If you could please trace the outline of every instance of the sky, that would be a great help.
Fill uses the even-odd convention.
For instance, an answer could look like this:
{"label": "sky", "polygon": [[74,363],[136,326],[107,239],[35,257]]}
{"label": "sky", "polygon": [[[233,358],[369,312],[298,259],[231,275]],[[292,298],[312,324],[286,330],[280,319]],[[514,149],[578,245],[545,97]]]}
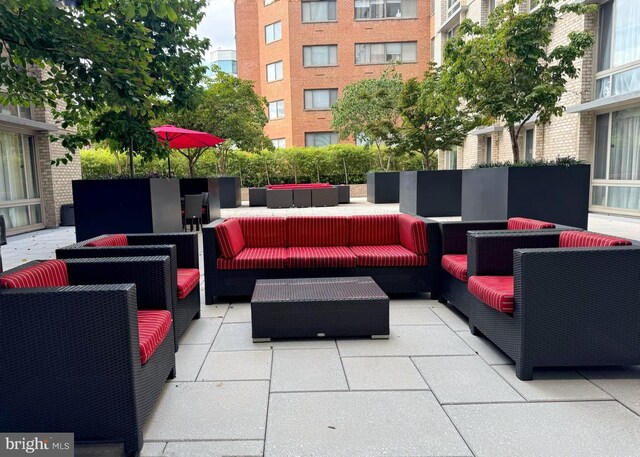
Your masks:
{"label": "sky", "polygon": [[234,4],[234,0],[210,0],[206,10],[206,15],[198,27],[196,32],[199,36],[209,38],[211,42],[211,51],[219,48],[226,49],[235,49],[235,35]]}

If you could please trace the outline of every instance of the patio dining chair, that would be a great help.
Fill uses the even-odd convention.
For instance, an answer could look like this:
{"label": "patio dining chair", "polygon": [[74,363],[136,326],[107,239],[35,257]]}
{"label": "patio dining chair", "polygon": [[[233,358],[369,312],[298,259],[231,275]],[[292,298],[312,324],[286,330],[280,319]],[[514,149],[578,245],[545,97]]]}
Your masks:
{"label": "patio dining chair", "polygon": [[184,213],[183,222],[183,230],[186,230],[187,223],[191,224],[190,225],[190,231],[193,231],[193,225],[195,219],[196,227],[196,231],[199,231],[199,228],[202,223],[203,195],[201,194],[195,194],[193,195],[185,195]]}

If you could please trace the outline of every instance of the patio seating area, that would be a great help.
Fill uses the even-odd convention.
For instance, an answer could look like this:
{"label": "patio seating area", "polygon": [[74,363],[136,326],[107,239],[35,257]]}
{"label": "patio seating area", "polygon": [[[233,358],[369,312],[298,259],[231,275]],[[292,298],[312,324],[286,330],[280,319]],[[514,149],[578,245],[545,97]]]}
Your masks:
{"label": "patio seating area", "polygon": [[[126,235],[125,241],[101,238],[76,244],[73,226],[14,236],[1,248],[5,271],[32,261],[67,257],[68,283],[89,290],[123,276],[131,262],[147,262],[147,287],[137,287],[137,302],[158,300],[150,290],[160,274],[171,287],[179,288],[179,270],[199,268],[200,282],[189,281],[190,292],[183,289],[185,317],[173,320],[176,327],[175,379],[164,347],[147,361],[163,366],[147,381],[151,387],[127,386],[124,373],[107,387],[114,390],[141,388],[146,392],[140,412],[130,440],[144,438],[141,456],[514,456],[636,455],[640,446],[640,366],[634,357],[640,346],[640,336],[629,323],[637,320],[629,291],[638,289],[637,246],[603,247],[606,258],[595,256],[593,248],[575,248],[588,240],[565,240],[574,232],[565,227],[527,226],[516,220],[508,228],[534,231],[510,230],[508,241],[496,246],[496,232],[478,232],[481,228],[506,229],[503,225],[463,227],[474,230],[468,251],[459,245],[460,237],[442,249],[446,255],[468,255],[468,275],[513,275],[517,294],[543,306],[558,319],[568,320],[584,294],[589,294],[594,321],[585,320],[579,330],[583,336],[574,349],[571,338],[561,341],[574,356],[601,349],[597,342],[604,329],[597,324],[612,314],[628,339],[628,358],[615,359],[619,367],[535,368],[532,381],[520,380],[513,360],[498,348],[511,352],[511,346],[472,332],[477,328],[492,337],[499,327],[502,312],[481,303],[475,293],[464,299],[462,308],[431,299],[428,293],[389,294],[389,339],[349,338],[274,339],[266,342],[253,342],[250,297],[217,300],[213,305],[205,293],[208,254],[207,231],[180,234],[171,239]],[[347,206],[312,208],[256,208],[247,206],[221,210],[222,219],[234,217],[305,219],[304,215],[327,216],[399,215],[398,204],[373,204],[354,198]],[[640,220],[590,214],[588,230],[619,238],[640,239]],[[558,277],[576,266],[579,249],[589,251],[583,281],[577,284]],[[93,444],[79,446],[79,455],[123,455],[123,445]],[[109,332],[103,328],[105,353],[97,355],[125,365],[133,352],[129,346],[127,356],[113,356],[119,345],[109,345]],[[487,249],[517,254],[497,261],[499,270],[491,270],[482,259]],[[126,329],[131,312],[91,320],[93,325],[112,323]],[[459,304],[458,279],[448,280],[444,298]],[[16,303],[0,313],[18,313],[24,291],[1,295],[15,297]],[[546,286],[521,292],[531,273]],[[438,218],[452,233],[464,226],[454,218]],[[61,373],[60,386],[75,385],[74,369]],[[37,360],[38,345],[22,330],[24,342]],[[98,304],[77,301],[84,312],[100,312]],[[598,272],[598,268],[625,272],[618,278]],[[47,319],[32,319],[44,328],[48,319],[61,319],[50,310]],[[165,297],[164,308],[176,310],[182,306]],[[114,405],[114,418],[125,414],[120,403]],[[45,312],[51,299],[48,294],[38,309]],[[544,247],[544,259],[535,253],[532,245]],[[555,266],[543,272],[539,267],[540,260]],[[161,345],[174,346],[173,338],[163,338]],[[533,270],[523,269],[522,264],[534,260]],[[155,257],[121,260],[132,255]],[[11,380],[10,373],[4,372],[3,384]],[[120,296],[128,290],[109,291]],[[84,258],[102,256],[99,262]],[[210,232],[222,221],[213,221]]]}

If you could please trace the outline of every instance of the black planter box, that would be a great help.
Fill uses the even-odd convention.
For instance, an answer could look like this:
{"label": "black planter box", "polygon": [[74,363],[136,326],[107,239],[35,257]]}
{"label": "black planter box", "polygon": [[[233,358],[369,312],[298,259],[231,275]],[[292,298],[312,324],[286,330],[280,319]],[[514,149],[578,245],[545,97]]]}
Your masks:
{"label": "black planter box", "polygon": [[462,170],[434,170],[432,171],[409,171],[400,173],[399,207],[400,211],[407,214],[432,217],[453,216],[461,216],[461,208]]}
{"label": "black planter box", "polygon": [[372,172],[367,174],[367,201],[371,203],[399,203],[399,172]]}
{"label": "black planter box", "polygon": [[147,178],[145,179],[83,180],[76,180],[72,182],[76,231],[76,241],[82,241],[106,233],[148,233],[181,232],[182,228],[179,183],[178,179]]}
{"label": "black planter box", "polygon": [[462,220],[504,220],[510,217],[526,217],[586,229],[588,220],[590,173],[590,164],[568,166],[512,167],[484,168],[464,170],[462,180]]}
{"label": "black planter box", "polygon": [[219,178],[180,178],[180,196],[199,194],[203,192],[208,192],[208,196],[209,200],[208,205],[208,212],[203,213],[203,224],[206,224],[220,217],[220,199]]}
{"label": "black planter box", "polygon": [[241,201],[240,178],[233,176],[225,176],[219,177],[220,201],[220,208],[235,208],[241,206],[242,202]]}

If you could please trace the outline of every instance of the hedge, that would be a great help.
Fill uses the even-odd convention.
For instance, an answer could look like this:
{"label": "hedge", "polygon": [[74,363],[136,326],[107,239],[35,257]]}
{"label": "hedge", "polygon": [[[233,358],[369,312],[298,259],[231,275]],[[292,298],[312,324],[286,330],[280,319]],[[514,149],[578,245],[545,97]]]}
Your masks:
{"label": "hedge", "polygon": [[[240,176],[244,187],[261,186],[267,184],[290,183],[326,182],[334,184],[348,183],[353,184],[366,182],[366,174],[370,171],[379,171],[375,151],[370,148],[342,144],[316,148],[290,148],[252,153],[236,150],[228,154],[225,175]],[[83,179],[127,177],[127,156],[123,154],[116,154],[108,149],[96,148],[81,151],[80,155]],[[155,159],[145,162],[139,157],[134,157],[135,176],[166,176],[167,170],[166,159]],[[391,161],[391,171],[423,170],[422,156],[417,154],[395,154]],[[206,152],[195,165],[196,176],[217,176],[219,171],[215,150]],[[175,150],[171,155],[171,173],[178,177],[188,176],[187,160]],[[387,149],[386,154],[393,152]]]}

